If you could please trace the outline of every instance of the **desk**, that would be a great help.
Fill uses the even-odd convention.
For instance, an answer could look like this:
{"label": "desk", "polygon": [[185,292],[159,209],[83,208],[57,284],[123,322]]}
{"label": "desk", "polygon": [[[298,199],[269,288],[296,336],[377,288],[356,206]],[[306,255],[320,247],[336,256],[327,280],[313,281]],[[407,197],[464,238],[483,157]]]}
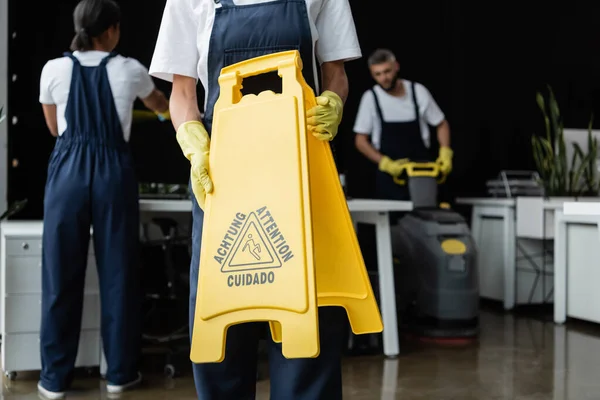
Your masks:
{"label": "desk", "polygon": [[457,204],[472,205],[471,232],[478,249],[477,254],[477,261],[479,274],[480,297],[503,301],[504,309],[509,310],[513,309],[515,304],[516,260],[515,211],[516,203],[514,199],[502,198],[457,198]]}
{"label": "desk", "polygon": [[593,322],[600,323],[600,293],[597,288],[600,280],[600,270],[597,263],[600,258],[600,202],[583,202],[565,202],[562,210],[557,210],[555,215],[554,240],[555,264],[554,287],[555,285],[554,322],[562,325],[566,320],[567,316]]}
{"label": "desk", "polygon": [[[0,331],[2,335],[1,352],[1,362],[3,371],[10,379],[14,379],[19,371],[41,370],[39,338],[41,316],[42,264],[42,243],[43,221],[3,221],[0,226]],[[101,305],[93,241],[90,240],[83,298],[82,320],[76,367],[94,367],[99,366],[102,374],[106,372],[106,362],[103,355],[101,335]]]}
{"label": "desk", "polygon": [[[41,242],[43,227],[43,221],[6,221],[1,224],[0,291],[0,330],[3,334],[2,347],[2,365],[7,373],[25,370],[39,370],[39,347],[37,343],[39,335],[39,299],[41,288]],[[403,202],[358,199],[348,201],[348,206],[354,221],[376,225],[380,300],[380,306],[384,325],[383,338],[384,354],[389,357],[396,357],[399,353],[399,342],[391,240],[388,213],[392,211],[409,211],[413,208],[411,202]],[[100,365],[101,374],[105,374],[106,366],[100,334],[100,309],[97,279],[93,246],[90,246],[86,284],[86,302],[77,365],[89,367]],[[191,202],[187,200],[144,200],[140,200],[140,213],[191,213]]]}
{"label": "desk", "polygon": [[[390,227],[389,222],[389,212],[403,212],[412,210],[412,202],[365,199],[350,199],[348,203],[348,208],[355,223],[372,224],[376,226],[376,234],[379,282],[380,306],[384,326],[383,337],[384,354],[388,357],[397,357],[399,353],[399,341],[394,277]],[[140,204],[140,212],[187,212],[191,212],[191,200],[161,200],[141,199]]]}
{"label": "desk", "polygon": [[[554,267],[551,257],[546,261],[546,243],[555,237],[555,212],[574,199],[569,197],[519,197],[517,198],[458,198],[457,204],[473,205],[471,227],[473,236],[478,248],[478,259],[480,282],[480,292],[482,297],[503,301],[505,310],[510,310],[517,304],[543,303],[551,297],[555,279],[553,275]],[[585,202],[598,201],[598,198],[580,198],[578,202],[584,207]]]}

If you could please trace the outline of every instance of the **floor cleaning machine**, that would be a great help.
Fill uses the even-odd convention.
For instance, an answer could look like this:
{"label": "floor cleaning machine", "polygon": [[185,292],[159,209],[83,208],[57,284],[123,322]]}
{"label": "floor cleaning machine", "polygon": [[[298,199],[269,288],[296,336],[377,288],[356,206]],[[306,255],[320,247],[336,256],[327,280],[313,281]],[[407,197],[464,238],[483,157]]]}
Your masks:
{"label": "floor cleaning machine", "polygon": [[441,174],[438,163],[420,163],[412,162],[407,165],[404,173],[395,180],[397,184],[407,185],[413,204],[413,210],[402,217],[396,225],[392,227],[392,244],[395,266],[395,279],[400,332],[421,338],[438,341],[464,339],[471,340],[479,335],[479,288],[476,247],[468,226],[462,216],[447,206],[443,207],[438,205],[438,184],[443,182],[445,177]]}

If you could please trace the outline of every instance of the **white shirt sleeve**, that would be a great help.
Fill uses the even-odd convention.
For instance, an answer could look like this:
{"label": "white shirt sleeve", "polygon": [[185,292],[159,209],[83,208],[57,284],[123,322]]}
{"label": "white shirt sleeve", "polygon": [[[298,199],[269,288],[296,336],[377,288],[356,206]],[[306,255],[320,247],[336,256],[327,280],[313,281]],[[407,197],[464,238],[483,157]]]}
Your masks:
{"label": "white shirt sleeve", "polygon": [[129,59],[132,64],[133,82],[135,82],[135,94],[137,98],[143,99],[147,98],[151,94],[155,88],[155,85],[145,66],[137,60],[133,59]]}
{"label": "white shirt sleeve", "polygon": [[418,102],[421,104],[425,104],[425,108],[421,111],[424,118],[429,125],[436,126],[440,124],[445,118],[444,114],[440,108],[427,88],[421,84],[417,83],[415,85],[415,89],[417,93]]}
{"label": "white shirt sleeve", "polygon": [[363,95],[360,102],[354,126],[354,132],[358,134],[363,134],[372,135],[374,128],[374,115],[376,114],[375,105],[374,101],[373,94],[369,89]]}
{"label": "white shirt sleeve", "polygon": [[197,67],[199,58],[197,43],[197,34],[198,24],[190,0],[167,0],[150,69],[150,74],[157,78],[172,82],[174,74],[191,77],[198,79]]}
{"label": "white shirt sleeve", "polygon": [[316,51],[317,57],[320,63],[342,60],[348,61],[360,58],[362,55],[350,6],[348,0],[323,0],[322,8],[316,20],[316,26],[318,33],[318,39],[316,45]]}
{"label": "white shirt sleeve", "polygon": [[42,104],[56,104],[53,98],[51,89],[53,77],[53,70],[52,66],[50,62],[45,64],[42,70],[40,80],[40,87],[39,102]]}

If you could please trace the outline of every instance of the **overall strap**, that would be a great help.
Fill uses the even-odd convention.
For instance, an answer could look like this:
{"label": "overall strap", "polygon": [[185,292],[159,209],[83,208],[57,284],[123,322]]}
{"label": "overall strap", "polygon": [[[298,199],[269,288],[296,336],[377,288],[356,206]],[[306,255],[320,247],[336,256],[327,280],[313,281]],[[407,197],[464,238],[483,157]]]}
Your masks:
{"label": "overall strap", "polygon": [[73,92],[76,85],[79,84],[81,73],[82,75],[82,66],[80,62],[77,57],[74,56],[72,52],[66,52],[62,55],[71,59],[73,63],[72,78],[70,87],[69,98],[71,97],[71,93]]}
{"label": "overall strap", "polygon": [[414,82],[411,82],[412,98],[413,102],[416,112],[416,117],[419,118],[420,118],[419,112],[417,99],[416,96],[416,92],[415,87],[416,87]]}
{"label": "overall strap", "polygon": [[214,0],[215,4],[219,4],[220,3],[222,7],[232,8],[236,6],[235,5],[233,2],[233,0]]}
{"label": "overall strap", "polygon": [[221,4],[222,8],[233,8],[237,6],[234,4],[234,0],[213,0],[215,4]]}
{"label": "overall strap", "polygon": [[382,123],[386,122],[384,121],[380,105],[377,95],[374,89],[375,88],[372,88],[370,89],[373,95],[377,112],[381,123]]}
{"label": "overall strap", "polygon": [[106,57],[102,59],[101,63],[98,65],[101,67],[105,67],[110,59],[116,56],[118,54],[115,52],[110,52]]}
{"label": "overall strap", "polygon": [[65,52],[62,54],[66,57],[68,57],[76,64],[80,64],[79,60],[72,54],[74,53],[69,52]]}
{"label": "overall strap", "polygon": [[421,123],[421,119],[417,100],[416,95],[416,86],[414,80],[412,83],[411,81],[412,96],[413,102],[415,109],[416,121],[418,125],[420,135],[422,136]]}
{"label": "overall strap", "polygon": [[[103,59],[99,65],[99,66],[103,67],[107,64],[109,60],[117,55],[117,53],[115,52],[111,52]],[[81,66],[81,64],[79,60],[70,52],[66,52],[62,54],[66,57],[69,57],[76,65]]]}
{"label": "overall strap", "polygon": [[67,128],[66,137],[83,142],[119,147],[123,145],[123,132],[110,85],[106,65],[110,59],[114,57],[117,53],[110,53],[101,60],[98,66],[90,67],[83,67],[78,59],[73,54],[64,54],[73,60],[73,70],[68,102],[65,112],[65,117],[67,121]]}

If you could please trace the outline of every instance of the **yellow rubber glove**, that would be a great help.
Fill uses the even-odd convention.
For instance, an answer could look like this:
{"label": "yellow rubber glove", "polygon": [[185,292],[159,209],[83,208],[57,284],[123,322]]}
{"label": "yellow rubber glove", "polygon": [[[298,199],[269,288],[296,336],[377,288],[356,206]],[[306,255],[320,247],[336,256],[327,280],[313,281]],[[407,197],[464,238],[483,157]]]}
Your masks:
{"label": "yellow rubber glove", "polygon": [[177,140],[185,156],[191,162],[191,178],[192,190],[201,209],[204,209],[206,194],[212,193],[213,185],[208,173],[209,169],[209,156],[210,140],[207,131],[201,122],[197,121],[189,121],[182,124],[178,129],[176,135]]}
{"label": "yellow rubber glove", "polygon": [[438,159],[435,161],[440,164],[440,172],[445,175],[447,175],[451,172],[452,168],[452,164],[453,152],[449,147],[440,147]]}
{"label": "yellow rubber glove", "polygon": [[379,163],[379,170],[387,173],[394,177],[396,177],[400,175],[408,163],[408,159],[400,159],[393,161],[388,156],[383,156]]}
{"label": "yellow rubber glove", "polygon": [[171,120],[170,112],[168,109],[167,111],[162,113],[158,112],[155,112],[158,117],[158,119],[162,122],[169,120]]}
{"label": "yellow rubber glove", "polygon": [[331,141],[337,134],[339,125],[342,119],[343,109],[343,102],[337,94],[331,91],[325,91],[320,95],[316,99],[318,105],[307,111],[307,124],[312,133],[317,139]]}

